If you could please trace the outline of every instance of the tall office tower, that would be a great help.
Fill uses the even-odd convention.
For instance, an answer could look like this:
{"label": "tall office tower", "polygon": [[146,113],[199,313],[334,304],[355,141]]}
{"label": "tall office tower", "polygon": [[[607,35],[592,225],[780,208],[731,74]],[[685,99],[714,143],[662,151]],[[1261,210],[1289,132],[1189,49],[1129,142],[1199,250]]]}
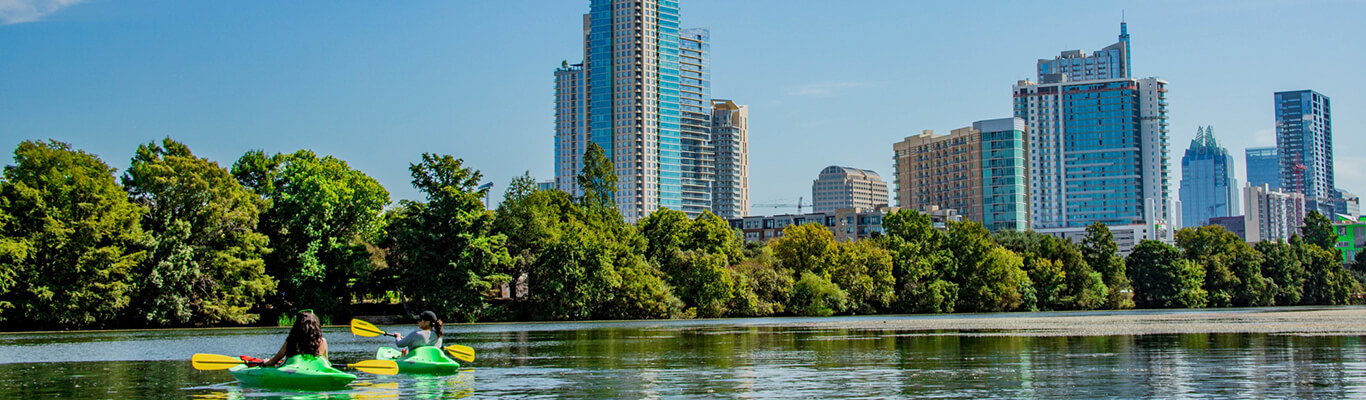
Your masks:
{"label": "tall office tower", "polygon": [[584,76],[582,64],[570,65],[566,61],[555,72],[556,87],[555,158],[555,187],[577,197],[581,195],[577,187],[576,178],[583,168],[582,158],[587,146],[586,115],[586,80]]}
{"label": "tall office tower", "polygon": [[1130,42],[1126,23],[1121,22],[1121,32],[1117,42],[1089,55],[1084,54],[1078,50],[1063,51],[1059,56],[1051,60],[1038,59],[1038,80],[1042,83],[1056,83],[1070,81],[1098,80],[1131,77],[1130,54]]}
{"label": "tall office tower", "polygon": [[711,121],[709,55],[709,31],[704,28],[683,29],[679,36],[679,106],[681,113],[681,187],[682,211],[694,218],[712,208],[712,188],[714,177],[714,150],[711,143],[710,130]]}
{"label": "tall office tower", "polygon": [[714,167],[715,175],[712,194],[712,212],[722,218],[741,218],[749,215],[748,162],[747,127],[748,106],[738,105],[729,100],[711,100],[711,137],[715,154]]}
{"label": "tall office tower", "polygon": [[[614,164],[618,180],[615,202],[627,221],[634,222],[661,208],[684,210],[683,181],[683,159],[680,63],[681,59],[678,4],[672,0],[591,0],[589,14],[584,16],[584,60],[580,72],[566,66],[556,72],[557,84],[578,76],[583,83],[579,98],[585,102],[578,115],[586,131],[580,142],[585,146],[590,143],[599,145]],[[584,150],[571,147],[575,141],[572,131],[557,130],[557,182],[569,183],[579,171],[568,172]],[[575,115],[572,95],[568,100],[557,96],[557,114],[571,119]],[[705,60],[705,48],[695,48],[693,53]],[[561,186],[569,192],[577,190]]]}
{"label": "tall office tower", "polygon": [[1004,118],[974,122],[971,127],[956,129],[947,135],[935,135],[929,130],[894,144],[894,178],[897,200],[900,207],[917,210],[927,210],[936,207],[956,210],[967,219],[983,223],[990,230],[1030,230],[1026,126],[1021,118]]}
{"label": "tall office tower", "polygon": [[1103,80],[1044,84],[1022,81],[1013,87],[1015,116],[1024,119],[1028,128],[1033,196],[1031,200],[1034,229],[1081,229],[1096,221],[1112,226],[1142,224],[1151,227],[1169,222],[1172,216],[1168,188],[1168,123],[1165,80],[1122,78]]}
{"label": "tall office tower", "polygon": [[1259,147],[1255,148],[1247,148],[1245,152],[1245,162],[1247,170],[1247,183],[1252,186],[1258,186],[1267,185],[1272,189],[1279,189],[1281,184],[1279,158],[1276,147]]}
{"label": "tall office tower", "polygon": [[1305,198],[1303,194],[1272,189],[1267,185],[1257,186],[1248,185],[1244,189],[1244,198],[1246,242],[1254,243],[1265,240],[1288,240],[1291,236],[1298,233],[1306,215]]}
{"label": "tall office tower", "polygon": [[1234,159],[1225,148],[1219,146],[1216,140],[1211,127],[1198,127],[1197,137],[1193,140],[1182,159],[1182,175],[1180,191],[1180,199],[1182,216],[1181,220],[1185,226],[1197,227],[1207,225],[1211,218],[1241,215],[1239,196],[1241,190],[1234,177]]}
{"label": "tall office tower", "polygon": [[1324,215],[1332,215],[1334,208],[1334,196],[1335,186],[1334,177],[1330,102],[1328,97],[1311,90],[1275,92],[1277,147],[1280,158],[1281,186],[1284,190],[1304,194],[1308,210],[1317,210]]}
{"label": "tall office tower", "polygon": [[831,213],[841,208],[856,208],[862,210],[873,210],[888,204],[888,192],[887,185],[875,171],[837,166],[830,166],[823,169],[817,179],[813,181],[812,194],[813,213]]}

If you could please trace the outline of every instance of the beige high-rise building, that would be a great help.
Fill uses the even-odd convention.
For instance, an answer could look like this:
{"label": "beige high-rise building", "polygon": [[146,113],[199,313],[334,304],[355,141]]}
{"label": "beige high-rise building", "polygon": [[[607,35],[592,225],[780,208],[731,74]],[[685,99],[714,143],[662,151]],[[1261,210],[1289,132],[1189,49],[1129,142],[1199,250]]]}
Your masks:
{"label": "beige high-rise building", "polygon": [[715,152],[714,167],[714,178],[712,190],[712,212],[722,218],[739,218],[749,215],[748,164],[748,138],[747,131],[748,107],[744,105],[737,105],[732,100],[711,100],[712,113],[711,118],[711,143]]}
{"label": "beige high-rise building", "polygon": [[812,196],[813,212],[818,213],[831,212],[843,208],[855,208],[861,210],[874,210],[888,204],[888,189],[886,184],[875,171],[839,166],[829,166],[822,170],[818,178],[813,181]]}
{"label": "beige high-rise building", "polygon": [[1026,230],[1030,228],[1026,126],[1020,118],[1003,118],[973,122],[972,126],[956,129],[947,135],[935,135],[930,129],[894,144],[896,198],[900,207],[915,210],[927,210],[934,207],[955,209],[968,220],[981,222],[990,230]]}

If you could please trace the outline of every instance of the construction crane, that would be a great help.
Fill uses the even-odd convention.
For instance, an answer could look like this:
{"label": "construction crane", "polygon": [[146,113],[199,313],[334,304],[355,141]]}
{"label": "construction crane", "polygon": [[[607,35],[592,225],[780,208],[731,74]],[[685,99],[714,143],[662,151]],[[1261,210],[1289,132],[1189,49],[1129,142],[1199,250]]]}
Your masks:
{"label": "construction crane", "polygon": [[756,204],[750,205],[753,207],[776,208],[796,207],[798,211],[798,215],[802,213],[802,208],[808,205],[803,203],[803,197],[799,197],[795,204],[787,203],[779,203],[775,202],[771,203]]}

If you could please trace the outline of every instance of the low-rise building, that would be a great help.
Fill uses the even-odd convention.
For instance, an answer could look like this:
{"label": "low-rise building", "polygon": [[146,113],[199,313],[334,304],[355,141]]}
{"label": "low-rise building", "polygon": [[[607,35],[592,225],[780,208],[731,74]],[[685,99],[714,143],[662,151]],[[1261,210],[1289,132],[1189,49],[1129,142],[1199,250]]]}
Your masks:
{"label": "low-rise building", "polygon": [[[788,226],[815,223],[823,225],[833,233],[835,240],[842,241],[850,241],[868,238],[885,232],[882,224],[884,216],[899,211],[897,207],[882,207],[875,210],[865,210],[854,208],[843,208],[830,212],[816,212],[804,214],[786,214],[770,216],[754,216],[728,219],[730,226],[741,231],[746,241],[768,241],[782,236],[783,229]],[[948,221],[962,221],[956,210],[935,208],[921,211],[930,216],[932,225],[939,229],[946,229]]]}
{"label": "low-rise building", "polygon": [[1213,217],[1208,220],[1208,225],[1215,225],[1223,227],[1227,230],[1235,234],[1241,239],[1245,241],[1247,237],[1245,220],[1244,216],[1217,217]]}
{"label": "low-rise building", "polygon": [[1339,236],[1335,246],[1343,258],[1343,263],[1350,263],[1354,262],[1356,255],[1366,249],[1366,221],[1354,220],[1344,220],[1334,224],[1335,230]]}

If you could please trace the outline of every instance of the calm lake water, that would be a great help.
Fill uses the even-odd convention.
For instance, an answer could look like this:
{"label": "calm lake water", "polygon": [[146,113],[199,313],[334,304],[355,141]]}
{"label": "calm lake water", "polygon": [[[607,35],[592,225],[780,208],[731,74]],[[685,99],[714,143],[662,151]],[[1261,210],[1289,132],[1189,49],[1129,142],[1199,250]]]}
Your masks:
{"label": "calm lake water", "polygon": [[[237,399],[353,399],[569,397],[574,398],[961,398],[1366,398],[1366,358],[1360,336],[1314,336],[1271,334],[1205,334],[1067,337],[1030,337],[988,332],[863,330],[802,326],[810,322],[929,318],[937,316],[862,317],[508,324],[448,326],[448,342],[473,346],[479,358],[460,374],[446,377],[378,376],[362,373],[348,390],[335,392],[281,392],[240,387],[226,371],[195,371],[188,359],[196,352],[267,357],[282,343],[287,329],[219,329],[0,334],[0,399],[126,399],[163,398]],[[344,326],[325,330],[334,363],[371,359],[384,339],[354,337]]]}

